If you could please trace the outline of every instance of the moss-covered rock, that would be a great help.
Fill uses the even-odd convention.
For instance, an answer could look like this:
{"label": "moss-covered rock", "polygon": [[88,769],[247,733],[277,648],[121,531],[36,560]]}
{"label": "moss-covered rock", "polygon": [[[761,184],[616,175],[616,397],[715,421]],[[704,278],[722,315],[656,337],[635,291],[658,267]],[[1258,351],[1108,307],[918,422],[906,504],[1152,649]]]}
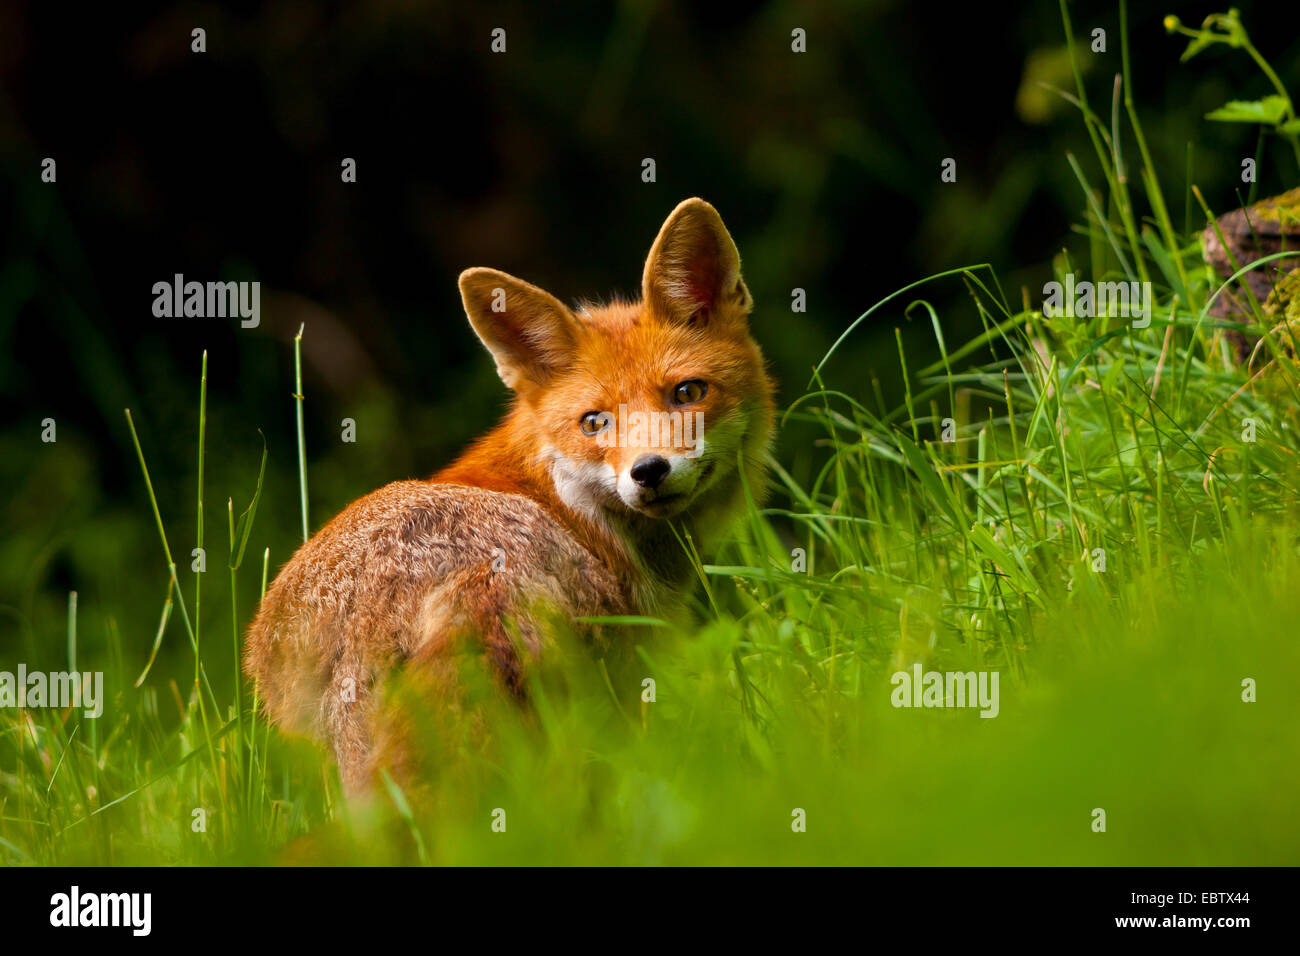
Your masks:
{"label": "moss-covered rock", "polygon": [[[1300,251],[1300,191],[1299,187],[1244,208],[1231,211],[1206,228],[1202,234],[1203,254],[1206,262],[1223,281],[1240,269],[1279,251]],[[1241,282],[1235,282],[1212,303],[1209,313],[1211,317],[1241,322],[1255,322],[1255,312],[1251,297],[1258,303],[1264,316],[1275,324],[1300,319],[1300,258],[1289,257],[1270,262],[1247,273],[1241,278],[1250,291],[1246,292]],[[1239,359],[1246,361],[1259,336],[1233,330],[1229,335]]]}

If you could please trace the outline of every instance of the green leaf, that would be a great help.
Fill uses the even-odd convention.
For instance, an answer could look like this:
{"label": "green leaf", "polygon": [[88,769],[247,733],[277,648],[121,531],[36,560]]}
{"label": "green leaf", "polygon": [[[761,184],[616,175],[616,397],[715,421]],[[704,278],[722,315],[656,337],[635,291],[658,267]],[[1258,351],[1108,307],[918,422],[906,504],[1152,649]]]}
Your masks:
{"label": "green leaf", "polygon": [[1223,43],[1233,48],[1240,48],[1248,43],[1248,36],[1240,21],[1238,10],[1232,8],[1225,14],[1211,14],[1205,20],[1201,29],[1195,32],[1192,40],[1180,58],[1180,62],[1186,62],[1203,50],[1217,43]]}
{"label": "green leaf", "polygon": [[[241,515],[232,536],[231,545],[232,553],[230,565],[231,570],[238,570],[242,562],[262,492],[268,453],[265,437],[263,434],[263,452],[255,492],[249,505]],[[233,551],[236,540],[239,544],[237,554]]]}
{"label": "green leaf", "polygon": [[1188,61],[1200,52],[1216,43],[1218,39],[1211,34],[1204,32],[1200,32],[1194,37],[1188,45],[1180,57],[1180,62],[1184,63]]}
{"label": "green leaf", "polygon": [[1260,123],[1270,125],[1277,125],[1287,112],[1287,100],[1279,95],[1272,95],[1256,101],[1232,101],[1206,115],[1206,119],[1225,122]]}
{"label": "green leaf", "polygon": [[1300,118],[1295,118],[1279,126],[1277,131],[1286,135],[1291,135],[1300,134]]}

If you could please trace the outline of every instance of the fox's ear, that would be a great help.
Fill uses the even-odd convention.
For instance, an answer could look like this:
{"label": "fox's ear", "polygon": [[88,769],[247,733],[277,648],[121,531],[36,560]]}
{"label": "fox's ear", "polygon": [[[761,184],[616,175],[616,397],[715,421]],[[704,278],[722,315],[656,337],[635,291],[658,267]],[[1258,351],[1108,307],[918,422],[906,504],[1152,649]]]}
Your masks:
{"label": "fox's ear", "polygon": [[467,315],[475,332],[493,356],[500,377],[507,386],[516,391],[530,383],[536,385],[544,384],[554,373],[568,364],[573,354],[576,321],[569,309],[553,296],[537,287],[500,271],[484,268],[471,268],[459,276],[459,285]]}
{"label": "fox's ear", "polygon": [[752,307],[752,298],[741,276],[739,253],[716,208],[701,199],[691,198],[678,205],[664,223],[647,258],[643,279],[643,298],[653,313],[667,320],[697,325],[719,322],[744,324],[746,315]]}

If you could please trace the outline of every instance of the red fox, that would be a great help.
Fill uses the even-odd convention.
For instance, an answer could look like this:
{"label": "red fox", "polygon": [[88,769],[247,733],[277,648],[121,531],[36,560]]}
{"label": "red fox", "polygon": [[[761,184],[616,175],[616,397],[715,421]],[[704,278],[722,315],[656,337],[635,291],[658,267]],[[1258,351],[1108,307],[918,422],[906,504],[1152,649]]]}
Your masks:
{"label": "red fox", "polygon": [[738,251],[715,208],[698,198],[681,202],[662,226],[645,262],[641,301],[568,307],[536,286],[495,270],[475,267],[460,274],[459,286],[471,326],[493,357],[499,376],[515,396],[504,421],[431,479],[394,482],[354,502],[298,549],[266,593],[248,634],[245,666],[272,721],[329,740],[347,786],[363,789],[382,765],[380,689],[393,669],[431,667],[466,645],[478,648],[506,688],[522,697],[527,667],[547,646],[547,617],[672,614],[693,572],[671,523],[705,549],[732,524],[745,506],[745,484],[757,499],[763,492],[774,417],[774,386],[747,325],[752,299],[741,275]]}

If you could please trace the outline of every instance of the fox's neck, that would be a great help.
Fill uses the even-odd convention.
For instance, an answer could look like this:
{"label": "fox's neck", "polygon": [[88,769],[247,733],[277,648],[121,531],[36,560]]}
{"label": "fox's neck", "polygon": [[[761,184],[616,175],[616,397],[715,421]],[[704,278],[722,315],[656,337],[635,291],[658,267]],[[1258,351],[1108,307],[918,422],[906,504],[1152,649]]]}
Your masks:
{"label": "fox's neck", "polygon": [[665,605],[686,584],[692,572],[690,561],[677,536],[682,533],[695,537],[691,517],[673,521],[677,532],[668,522],[630,514],[590,513],[573,508],[558,495],[548,458],[531,438],[534,428],[520,417],[524,413],[516,409],[498,426],[471,446],[460,458],[432,477],[433,482],[469,485],[530,498],[544,507],[555,519],[568,528],[583,545],[605,563],[623,584],[629,613],[655,613],[666,610]]}

